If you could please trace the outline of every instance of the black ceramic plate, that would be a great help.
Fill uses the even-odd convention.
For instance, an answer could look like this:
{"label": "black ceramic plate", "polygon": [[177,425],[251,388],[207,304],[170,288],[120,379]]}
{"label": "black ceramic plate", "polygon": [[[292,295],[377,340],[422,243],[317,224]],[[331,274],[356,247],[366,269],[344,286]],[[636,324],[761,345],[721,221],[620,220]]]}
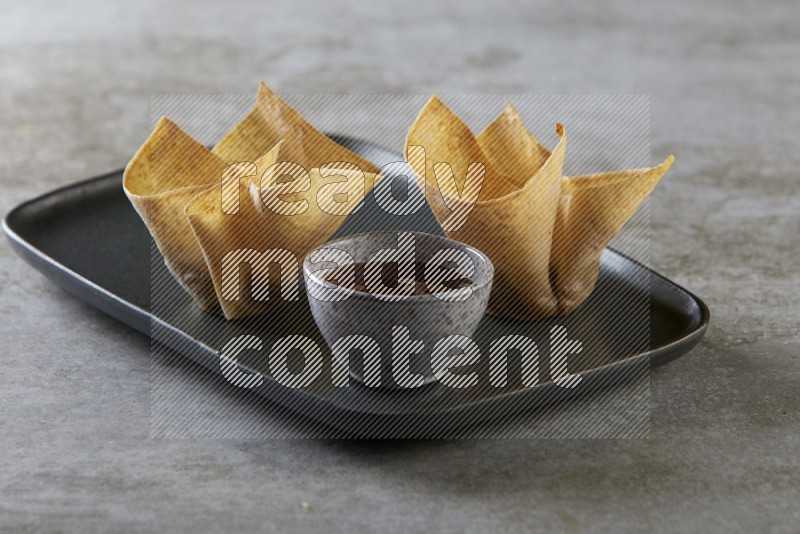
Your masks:
{"label": "black ceramic plate", "polygon": [[[546,349],[551,325],[565,326],[571,338],[582,341],[583,351],[569,360],[569,373],[580,373],[582,382],[573,389],[558,387],[550,378],[546,350],[540,352],[538,385],[523,387],[519,368],[510,354],[508,386],[501,388],[479,386],[458,391],[438,384],[412,390],[394,391],[363,387],[332,388],[328,367],[314,384],[304,389],[289,389],[272,380],[261,357],[239,357],[244,371],[262,372],[265,379],[255,392],[306,417],[357,435],[384,436],[440,435],[448,429],[493,419],[515,412],[529,410],[629,380],[688,352],[700,341],[708,325],[709,313],[704,303],[691,293],[625,256],[610,249],[604,253],[598,285],[590,298],[579,310],[565,318],[526,322],[502,320],[486,316],[474,338],[486,355],[490,341],[505,334],[524,334]],[[157,256],[151,263],[151,238],[121,189],[121,170],[62,188],[17,206],[4,220],[4,230],[17,253],[60,286],[121,321],[208,368],[219,372],[219,352],[230,338],[243,333],[259,335],[267,348],[271,340],[296,332],[312,337],[327,352],[311,316],[304,295],[293,308],[282,312],[281,324],[292,324],[291,332],[271,330],[272,317],[265,316],[256,324],[243,324],[198,312],[189,297],[164,273],[163,264]],[[369,196],[361,210],[349,217],[336,236],[372,230],[408,229],[440,234],[439,227],[426,206],[413,216],[395,216],[383,213]],[[397,155],[369,143],[347,138],[336,139],[379,165],[401,159]],[[151,281],[160,279],[158,297],[182,305],[159,308],[151,297]],[[489,369],[482,364],[480,370],[486,378]]]}

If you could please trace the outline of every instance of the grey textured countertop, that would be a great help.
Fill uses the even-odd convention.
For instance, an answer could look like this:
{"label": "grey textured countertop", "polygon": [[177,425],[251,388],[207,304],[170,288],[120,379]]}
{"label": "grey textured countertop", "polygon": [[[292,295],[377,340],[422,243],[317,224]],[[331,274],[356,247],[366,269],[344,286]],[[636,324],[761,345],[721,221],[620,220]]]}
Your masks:
{"label": "grey textured countertop", "polygon": [[[3,212],[35,194],[122,166],[147,135],[151,95],[163,93],[251,93],[261,78],[281,93],[630,93],[651,95],[651,144],[654,160],[674,152],[679,160],[652,200],[652,267],[706,298],[714,320],[705,340],[689,355],[651,373],[651,437],[641,440],[551,440],[416,442],[350,442],[303,440],[150,440],[150,351],[147,339],[56,288],[15,256],[7,245],[0,246],[0,340],[4,347],[0,374],[0,531],[224,531],[280,528],[297,531],[416,530],[712,531],[796,531],[800,520],[800,339],[798,335],[800,235],[800,112],[800,3],[792,2],[682,1],[658,3],[615,1],[591,8],[558,1],[533,5],[471,1],[436,3],[293,2],[271,7],[263,2],[139,2],[137,8],[117,7],[110,2],[0,2],[0,207]],[[387,134],[402,136],[404,124]]]}

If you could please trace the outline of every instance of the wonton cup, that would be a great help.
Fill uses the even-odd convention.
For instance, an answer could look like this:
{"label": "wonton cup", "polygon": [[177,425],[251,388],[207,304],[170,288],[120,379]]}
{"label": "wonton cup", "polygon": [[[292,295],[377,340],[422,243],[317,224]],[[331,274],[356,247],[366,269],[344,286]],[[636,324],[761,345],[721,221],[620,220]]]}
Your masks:
{"label": "wonton cup", "polygon": [[[496,271],[489,306],[490,314],[525,320],[568,314],[580,306],[593,291],[599,272],[600,257],[604,248],[650,193],[673,162],[672,155],[656,167],[564,178],[562,170],[566,147],[566,133],[560,124],[555,125],[559,140],[552,153],[540,145],[522,123],[518,114],[511,104],[476,137],[449,108],[434,95],[425,105],[407,134],[405,154],[430,207],[448,236],[478,248],[492,260]],[[484,179],[479,192],[468,188],[467,172],[474,177],[477,169],[471,163],[483,163]],[[455,210],[474,201],[474,206],[459,218],[453,219]]]}
{"label": "wonton cup", "polygon": [[[326,240],[355,208],[374,184],[377,171],[375,165],[341,146],[317,130],[261,83],[253,109],[210,150],[195,141],[167,118],[162,119],[125,169],[123,189],[151,233],[170,271],[204,311],[220,310],[230,319],[263,312],[281,303],[289,294],[276,287],[268,293],[251,294],[251,281],[270,276],[269,265],[254,253],[270,249],[282,249],[295,256],[299,264],[305,254]],[[240,292],[226,291],[223,274],[246,270]],[[285,206],[302,206],[308,206],[304,212],[285,212]],[[235,266],[222,264],[223,259],[240,261]],[[255,252],[226,255],[241,250]],[[247,262],[251,269],[238,269]]]}

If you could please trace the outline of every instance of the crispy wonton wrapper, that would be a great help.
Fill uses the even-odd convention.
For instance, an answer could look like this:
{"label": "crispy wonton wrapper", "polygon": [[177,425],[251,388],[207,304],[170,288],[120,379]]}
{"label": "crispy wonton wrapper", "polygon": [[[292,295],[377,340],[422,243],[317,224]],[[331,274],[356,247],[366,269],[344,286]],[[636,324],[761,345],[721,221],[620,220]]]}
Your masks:
{"label": "crispy wonton wrapper", "polygon": [[126,194],[150,231],[167,267],[176,279],[194,298],[198,306],[205,311],[214,311],[218,305],[212,282],[203,256],[184,214],[184,207],[195,195],[219,182],[227,163],[193,139],[167,118],[162,118],[147,140],[126,167],[123,180],[123,186]]}
{"label": "crispy wonton wrapper", "polygon": [[212,151],[227,162],[251,161],[265,154],[282,140],[286,141],[281,149],[281,160],[298,163],[308,170],[333,162],[345,161],[356,165],[366,172],[377,173],[378,169],[374,164],[343,147],[315,128],[296,111],[284,102],[261,81],[258,91],[256,104],[250,112],[221,139]]}
{"label": "crispy wonton wrapper", "polygon": [[[257,260],[245,277],[242,294],[224,294],[222,251],[234,252],[238,250],[285,249],[301,260],[306,253],[323,242],[336,230],[374,184],[376,166],[346,149],[315,129],[262,83],[253,109],[210,151],[192,139],[164,117],[126,168],[123,188],[153,236],[171,272],[203,310],[210,311],[220,308],[228,319],[261,312],[282,300],[278,295],[250,294],[251,280],[262,281],[267,264]],[[309,207],[305,213],[275,213],[289,205],[295,207],[304,203]],[[293,173],[297,179],[286,184],[286,176]],[[260,188],[262,174],[271,178]],[[275,166],[278,157],[289,165]],[[308,188],[297,188],[309,180]],[[242,263],[254,258],[240,257]],[[233,198],[238,210],[232,208]]]}
{"label": "crispy wonton wrapper", "polygon": [[[542,146],[524,126],[516,110],[510,105],[475,138],[458,117],[435,96],[425,105],[407,135],[405,153],[432,210],[448,236],[476,247],[488,255],[496,268],[489,308],[491,314],[526,320],[566,314],[578,308],[592,292],[597,279],[601,252],[649,194],[673,162],[672,155],[657,167],[564,178],[562,170],[566,147],[564,127],[556,124],[556,132],[560,139],[552,153]],[[466,177],[470,163],[480,162],[486,167],[483,187],[478,194],[464,187],[468,180],[462,179],[456,191],[450,185],[448,172],[441,162],[451,163],[457,184],[460,177]],[[475,201],[472,211],[457,221],[461,226],[450,224],[455,206]]]}

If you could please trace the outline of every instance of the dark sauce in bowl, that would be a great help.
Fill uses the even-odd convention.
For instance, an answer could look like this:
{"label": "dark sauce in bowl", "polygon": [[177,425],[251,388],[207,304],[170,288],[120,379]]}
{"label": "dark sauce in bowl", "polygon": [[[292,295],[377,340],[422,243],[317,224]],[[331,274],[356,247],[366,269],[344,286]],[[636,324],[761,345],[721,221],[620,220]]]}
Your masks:
{"label": "dark sauce in bowl", "polygon": [[[352,280],[352,269],[355,269],[355,283],[352,289],[362,292],[370,292],[365,283],[365,271],[366,263],[359,262],[334,269],[327,273],[323,279],[327,282],[339,286],[343,286]],[[381,278],[383,284],[376,288],[378,293],[389,293],[400,284],[399,274],[401,270],[399,262],[386,262],[379,263]],[[440,264],[432,274],[437,283],[449,290],[460,289],[472,285],[472,280],[467,277],[454,277],[452,270]],[[413,262],[414,288],[413,295],[421,295],[432,294],[428,287],[425,278],[426,262]],[[402,264],[404,272],[408,272],[409,262]]]}

